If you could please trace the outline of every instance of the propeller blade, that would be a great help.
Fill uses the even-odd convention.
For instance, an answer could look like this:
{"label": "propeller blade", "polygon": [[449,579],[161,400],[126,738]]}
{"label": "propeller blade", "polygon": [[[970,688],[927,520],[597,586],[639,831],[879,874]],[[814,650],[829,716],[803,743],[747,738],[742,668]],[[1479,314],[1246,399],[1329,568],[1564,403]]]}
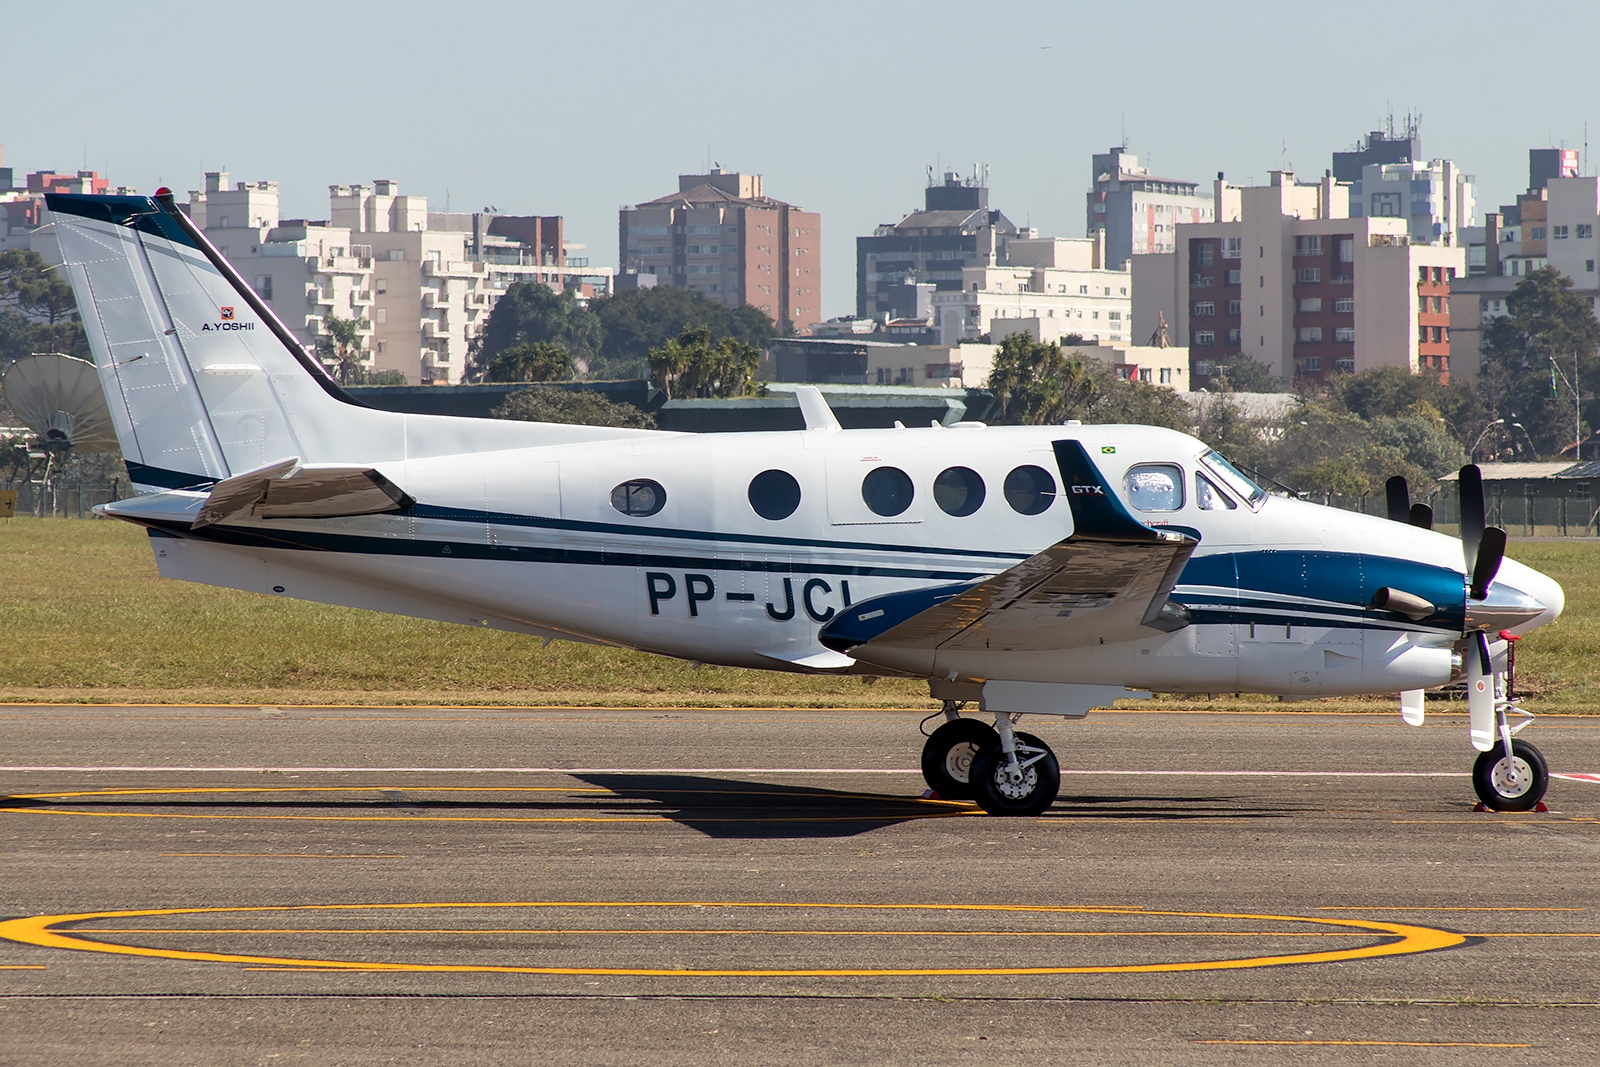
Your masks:
{"label": "propeller blade", "polygon": [[1472,578],[1471,599],[1481,600],[1485,598],[1503,560],[1506,546],[1506,534],[1503,529],[1496,527],[1488,527],[1483,531],[1476,560],[1473,567]]}
{"label": "propeller blade", "polygon": [[1407,479],[1397,474],[1386,481],[1387,517],[1392,521],[1404,523],[1409,520],[1411,509]]}
{"label": "propeller blade", "polygon": [[1434,513],[1431,506],[1421,503],[1411,505],[1409,517],[1410,525],[1426,530],[1431,530],[1433,526]]}
{"label": "propeller blade", "polygon": [[1486,512],[1481,471],[1475,463],[1460,468],[1459,478],[1460,529],[1465,565],[1469,570],[1475,566],[1480,542],[1486,523]]}

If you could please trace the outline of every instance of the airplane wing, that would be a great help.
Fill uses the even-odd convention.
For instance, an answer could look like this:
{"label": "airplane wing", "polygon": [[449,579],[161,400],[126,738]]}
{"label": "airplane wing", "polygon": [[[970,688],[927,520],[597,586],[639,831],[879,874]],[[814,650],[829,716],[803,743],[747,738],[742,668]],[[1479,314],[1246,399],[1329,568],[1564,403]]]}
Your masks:
{"label": "airplane wing", "polygon": [[410,506],[413,500],[375,469],[360,467],[302,467],[297,457],[276,462],[220,481],[213,487],[192,524],[194,529],[238,518],[330,518],[391,512]]}
{"label": "airplane wing", "polygon": [[1055,446],[1076,528],[1069,537],[994,577],[969,585],[938,587],[886,595],[860,602],[838,615],[819,635],[823,645],[870,661],[873,648],[1022,651],[1044,651],[1133,639],[1152,631],[1169,632],[1189,624],[1186,613],[1167,598],[1198,542],[1186,535],[1147,527],[1125,509],[1078,441],[1060,441]]}

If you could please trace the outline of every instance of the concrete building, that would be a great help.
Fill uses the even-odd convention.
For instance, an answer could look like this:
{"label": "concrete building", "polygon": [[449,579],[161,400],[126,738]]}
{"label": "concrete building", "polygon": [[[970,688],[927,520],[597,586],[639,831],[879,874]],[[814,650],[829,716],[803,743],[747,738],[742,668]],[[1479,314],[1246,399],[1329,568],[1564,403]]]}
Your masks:
{"label": "concrete building", "polygon": [[619,210],[619,269],[641,276],[654,275],[657,283],[691,289],[732,308],[748,303],[764,311],[780,328],[800,334],[821,317],[821,215],[763,195],[763,177],[714,169],[708,174],[679,176],[679,192]]}
{"label": "concrete building", "polygon": [[1388,164],[1372,163],[1363,168],[1361,178],[1352,184],[1349,193],[1350,217],[1389,217],[1407,219],[1410,239],[1415,243],[1467,244],[1467,232],[1473,224],[1476,209],[1473,179],[1448,160],[1437,159],[1427,162],[1414,161]]}
{"label": "concrete building", "polygon": [[57,243],[50,225],[44,198],[46,193],[107,194],[132,194],[134,190],[127,187],[113,187],[106,178],[91,169],[70,174],[44,170],[30,173],[19,183],[15,181],[13,168],[4,166],[4,148],[0,145],[0,251],[19,250],[36,252],[52,267],[62,262]]}
{"label": "concrete building", "polygon": [[905,283],[932,284],[939,294],[964,289],[963,271],[970,267],[986,267],[1005,263],[1008,243],[1020,231],[1000,211],[990,209],[986,179],[975,173],[966,180],[948,171],[936,185],[930,172],[923,209],[906,215],[898,223],[878,225],[872,235],[857,237],[857,317],[878,319],[896,314],[896,297]]}
{"label": "concrete building", "polygon": [[1482,238],[1483,268],[1457,280],[1452,287],[1452,357],[1475,370],[1481,359],[1481,328],[1484,321],[1506,313],[1506,299],[1528,273],[1549,265],[1573,281],[1574,290],[1600,318],[1600,279],[1596,269],[1600,256],[1600,177],[1580,175],[1576,151],[1563,149],[1536,149],[1529,152],[1530,188],[1514,203],[1486,215]]}
{"label": "concrete building", "polygon": [[278,183],[266,181],[230,183],[226,172],[210,172],[204,190],[191,190],[185,210],[306,347],[316,349],[329,338],[327,316],[356,320],[362,362],[369,371],[398,371],[412,384],[460,382],[470,347],[499,297],[512,284],[523,281],[573,289],[586,296],[609,290],[611,272],[568,264],[561,217],[428,213],[426,197],[402,195],[395,181],[330,186],[330,216],[327,220],[280,219]]}
{"label": "concrete building", "polygon": [[1008,240],[1004,264],[967,267],[961,271],[961,288],[933,292],[932,303],[941,344],[975,341],[987,334],[995,343],[1010,333],[1025,332],[1037,340],[1056,343],[1072,337],[1091,343],[1132,343],[1132,280],[1128,270],[1107,269],[1104,265],[1103,232],[1092,238],[1052,238],[1014,237]]}
{"label": "concrete building", "polygon": [[1092,237],[1098,232],[1105,233],[1105,259],[1112,267],[1125,268],[1133,255],[1173,252],[1176,224],[1214,222],[1214,205],[1210,195],[1197,192],[1197,182],[1152,175],[1124,145],[1092,157],[1092,189],[1087,195],[1086,232]]}
{"label": "concrete building", "polygon": [[1407,115],[1402,131],[1396,132],[1391,114],[1387,130],[1371,132],[1348,151],[1332,153],[1331,175],[1335,181],[1352,184],[1363,180],[1367,166],[1405,164],[1421,159],[1420,122],[1412,116]]}
{"label": "concrete building", "polygon": [[1337,371],[1358,372],[1385,365],[1450,373],[1449,286],[1466,272],[1464,248],[1412,242],[1407,218],[1349,217],[1348,188],[1330,175],[1316,183],[1299,183],[1292,172],[1274,171],[1265,186],[1241,188],[1219,180],[1214,187],[1215,223],[1180,226],[1175,253],[1135,258],[1135,336],[1151,336],[1164,320],[1173,335],[1188,342],[1191,355],[1191,390],[1207,386],[1216,360],[1239,352],[1265,364],[1276,377],[1321,379]]}

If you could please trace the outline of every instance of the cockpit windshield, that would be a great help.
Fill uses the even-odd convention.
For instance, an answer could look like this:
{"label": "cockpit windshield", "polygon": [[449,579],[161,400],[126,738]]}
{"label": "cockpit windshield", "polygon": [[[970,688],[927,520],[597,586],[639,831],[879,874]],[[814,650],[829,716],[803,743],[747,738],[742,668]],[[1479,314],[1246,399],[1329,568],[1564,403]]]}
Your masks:
{"label": "cockpit windshield", "polygon": [[1266,491],[1239,470],[1219,453],[1213,450],[1208,450],[1199,457],[1201,463],[1213,472],[1232,491],[1245,499],[1251,507],[1255,507],[1267,496]]}

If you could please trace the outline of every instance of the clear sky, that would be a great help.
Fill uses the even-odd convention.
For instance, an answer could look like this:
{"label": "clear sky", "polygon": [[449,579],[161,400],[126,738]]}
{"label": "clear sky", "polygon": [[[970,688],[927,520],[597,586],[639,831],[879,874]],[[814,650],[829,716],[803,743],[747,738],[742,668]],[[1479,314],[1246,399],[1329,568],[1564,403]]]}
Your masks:
{"label": "clear sky", "polygon": [[1526,149],[1554,145],[1582,148],[1586,120],[1600,155],[1600,3],[1558,0],[1523,6],[1489,2],[1193,3],[878,2],[512,3],[109,3],[87,0],[60,10],[35,6],[7,21],[0,141],[16,171],[93,168],[141,191],[200,188],[203,170],[226,167],[234,179],[279,180],[284,216],[327,217],[327,185],[391,178],[438,209],[565,215],[568,239],[585,243],[594,264],[616,264],[616,208],[675,191],[678,172],[702,172],[708,160],[765,176],[766,193],[823,214],[824,314],[854,311],[854,237],[920,206],[926,165],[990,165],[991,205],[1049,235],[1082,236],[1091,155],[1123,140],[1159,173],[1207,182],[1218,172],[1258,182],[1280,165],[1314,176],[1390,113],[1420,112],[1424,153],[1452,158],[1477,177],[1480,211],[1510,200],[1526,185]]}

